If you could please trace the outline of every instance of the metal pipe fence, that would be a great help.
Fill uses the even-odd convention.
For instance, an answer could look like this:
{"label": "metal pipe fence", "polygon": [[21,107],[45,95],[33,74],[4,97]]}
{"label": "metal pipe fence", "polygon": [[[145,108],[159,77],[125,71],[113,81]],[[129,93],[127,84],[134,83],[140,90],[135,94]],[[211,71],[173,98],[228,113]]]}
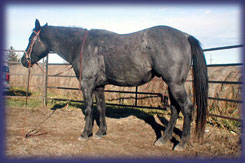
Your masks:
{"label": "metal pipe fence", "polygon": [[[138,91],[138,87],[139,86],[135,87],[135,91],[123,91],[105,90],[105,92],[114,93],[130,94],[134,94],[135,100],[135,101],[134,105],[124,105],[120,104],[106,103],[106,105],[130,107],[142,108],[157,109],[166,109],[167,106],[168,108],[168,98],[167,96],[163,96],[161,93],[141,92]],[[57,63],[48,63],[48,57],[47,55],[45,62],[43,59],[43,67],[45,67],[45,75],[43,74],[33,74],[31,75],[38,76],[43,76],[44,86],[43,85],[44,90],[42,96],[43,101],[44,105],[47,105],[47,100],[53,100],[70,101],[74,101],[78,102],[77,100],[66,99],[50,98],[47,95],[47,89],[57,89],[74,90],[78,90],[78,88],[59,87],[49,86],[48,85],[48,78],[51,77],[71,78],[75,78],[77,76],[57,75],[48,75],[48,66],[51,65],[70,65],[67,63],[61,63],[63,64]],[[163,107],[141,106],[138,105],[138,99],[139,101],[138,95],[147,95],[155,98],[156,97],[160,98],[161,102],[163,105]],[[235,48],[240,48],[244,46],[242,45],[232,45],[234,46],[214,47],[216,48],[203,49],[204,52],[211,51],[230,49]],[[232,63],[230,64],[211,64],[206,66],[209,67],[223,67],[232,66],[232,67],[236,66],[240,67],[244,65],[241,63]],[[208,81],[209,84],[230,84],[240,85],[243,83],[239,81]],[[213,100],[230,102],[237,103],[243,103],[243,100],[228,99],[212,97],[208,97],[209,100]],[[229,117],[224,116],[220,115],[210,114],[208,115],[216,117],[221,118],[238,121],[242,122],[242,119],[240,119]],[[26,74],[10,73],[10,75],[22,75],[26,76]],[[13,50],[16,52],[25,52],[22,50]],[[192,82],[192,80],[188,80],[185,82]],[[16,62],[12,64],[18,64],[20,63]],[[6,51],[10,51],[8,50],[3,50]],[[79,102],[83,102],[84,101],[79,101]]]}

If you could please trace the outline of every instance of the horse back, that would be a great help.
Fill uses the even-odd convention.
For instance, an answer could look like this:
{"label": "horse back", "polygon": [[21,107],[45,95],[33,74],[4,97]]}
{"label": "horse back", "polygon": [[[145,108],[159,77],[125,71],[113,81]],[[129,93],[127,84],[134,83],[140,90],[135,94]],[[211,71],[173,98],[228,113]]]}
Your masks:
{"label": "horse back", "polygon": [[92,35],[93,39],[93,46],[98,47],[98,54],[103,57],[104,64],[105,70],[105,75],[108,81],[108,83],[123,86],[131,86],[140,85],[145,83],[151,80],[155,75],[159,76],[163,76],[163,72],[168,76],[170,76],[170,72],[168,75],[164,70],[169,69],[175,65],[179,65],[174,68],[180,69],[182,68],[178,62],[182,62],[188,65],[190,64],[190,57],[187,57],[189,59],[183,59],[186,57],[182,53],[184,51],[188,51],[189,45],[186,39],[188,35],[182,32],[170,27],[164,26],[158,26],[150,28],[137,32],[129,34],[124,34],[122,35],[107,31],[95,31]]}

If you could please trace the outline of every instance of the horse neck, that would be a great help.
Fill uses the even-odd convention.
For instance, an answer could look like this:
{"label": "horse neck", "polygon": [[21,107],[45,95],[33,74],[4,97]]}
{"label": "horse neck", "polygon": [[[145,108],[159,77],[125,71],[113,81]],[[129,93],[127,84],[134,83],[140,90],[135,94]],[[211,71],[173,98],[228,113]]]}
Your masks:
{"label": "horse neck", "polygon": [[82,40],[85,30],[81,28],[55,27],[49,26],[45,31],[46,35],[45,35],[47,40],[48,40],[50,48],[50,51],[52,51],[56,53],[65,60],[70,63],[72,63],[73,59],[76,58],[77,55],[79,55],[82,43]]}

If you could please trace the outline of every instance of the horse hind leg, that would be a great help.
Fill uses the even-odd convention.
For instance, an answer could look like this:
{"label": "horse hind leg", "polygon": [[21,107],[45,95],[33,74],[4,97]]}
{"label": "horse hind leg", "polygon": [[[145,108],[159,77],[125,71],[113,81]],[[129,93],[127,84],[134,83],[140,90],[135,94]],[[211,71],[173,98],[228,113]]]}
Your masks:
{"label": "horse hind leg", "polygon": [[97,109],[99,113],[99,129],[95,135],[94,137],[95,139],[99,139],[106,135],[106,132],[107,128],[105,116],[106,116],[105,100],[104,91],[104,87],[99,87],[95,89],[95,94],[97,106]]}
{"label": "horse hind leg", "polygon": [[182,110],[182,112],[184,116],[183,130],[182,132],[181,139],[180,143],[175,146],[174,150],[179,151],[183,151],[185,149],[186,145],[190,138],[190,131],[192,119],[193,106],[189,99],[187,99],[187,103],[184,106]]}
{"label": "horse hind leg", "polygon": [[180,151],[184,150],[186,145],[189,140],[190,136],[190,132],[192,116],[193,107],[191,101],[188,99],[186,91],[184,86],[184,82],[180,84],[175,83],[169,85],[170,90],[172,95],[174,99],[175,100],[184,116],[183,130],[182,133],[180,142],[174,147],[174,150]]}
{"label": "horse hind leg", "polygon": [[180,110],[179,106],[173,97],[171,92],[169,88],[170,105],[171,115],[168,125],[167,126],[167,127],[164,132],[164,135],[157,140],[157,141],[153,144],[157,146],[161,146],[164,145],[170,138],[171,140],[173,130],[177,120],[177,118],[179,114]]}

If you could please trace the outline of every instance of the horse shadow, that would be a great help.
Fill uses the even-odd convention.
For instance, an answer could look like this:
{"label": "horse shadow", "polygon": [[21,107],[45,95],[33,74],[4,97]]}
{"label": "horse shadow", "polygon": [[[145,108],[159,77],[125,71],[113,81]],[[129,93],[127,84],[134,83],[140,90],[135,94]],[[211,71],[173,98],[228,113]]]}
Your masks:
{"label": "horse shadow", "polygon": [[[153,130],[154,130],[156,138],[156,140],[160,138],[162,136],[162,132],[164,132],[169,122],[166,118],[161,116],[157,116],[158,119],[160,120],[161,124],[158,123],[153,115],[137,109],[124,107],[125,108],[119,108],[107,106],[106,109],[106,117],[119,119],[121,118],[125,118],[130,116],[134,116],[141,120],[143,120],[146,124],[150,125]],[[180,137],[181,137],[182,131],[179,129],[175,127],[173,131],[174,133]],[[174,137],[172,137],[170,141],[174,144],[174,146],[179,143],[177,139]],[[94,115],[97,125],[99,125],[99,120],[96,114]],[[96,110],[96,108],[93,109]]]}
{"label": "horse shadow", "polygon": [[10,96],[26,96],[27,94],[28,97],[32,95],[32,93],[30,92],[26,93],[28,92],[22,90],[18,90],[10,89],[9,91],[5,92],[5,94],[3,95]]}
{"label": "horse shadow", "polygon": [[[116,107],[106,105],[106,117],[111,118],[118,119],[122,118],[126,118],[130,116],[134,116],[139,119],[144,121],[146,124],[150,125],[153,130],[154,130],[156,138],[156,140],[160,138],[162,136],[162,132],[164,132],[169,122],[168,121],[165,117],[159,116],[157,116],[161,123],[161,124],[158,123],[153,115],[150,114],[145,112],[138,109],[131,108],[125,107]],[[96,108],[96,105],[93,105],[92,108],[93,119],[92,121],[94,126],[94,121],[99,127],[100,123],[99,118],[99,114]],[[69,103],[70,106],[81,109],[82,112],[85,116],[85,108],[83,104],[82,103],[76,104],[78,103]],[[53,106],[52,110],[60,109],[66,106],[66,104],[57,104]],[[173,131],[177,136],[181,137],[182,131],[179,129],[175,127]],[[172,137],[170,141],[175,145],[178,144],[178,140],[174,137]]]}
{"label": "horse shadow", "polygon": [[56,104],[51,108],[49,108],[53,111],[57,111],[56,110],[64,108],[67,104]]}
{"label": "horse shadow", "polygon": [[[126,118],[130,116],[134,116],[139,119],[144,121],[147,124],[151,126],[155,133],[156,139],[157,140],[162,136],[162,132],[164,132],[169,122],[166,118],[161,116],[157,116],[161,123],[161,124],[158,123],[153,115],[137,109],[125,107],[120,107],[106,106],[106,117],[111,118],[118,119],[122,118]],[[94,126],[94,121],[99,127],[100,123],[99,118],[99,114],[96,108],[96,105],[93,105],[92,108],[93,119],[92,121]],[[85,108],[83,104],[81,103],[69,103],[69,105],[79,109],[81,109],[82,112],[85,116]],[[50,109],[54,111],[56,111],[55,110],[64,108],[67,105],[68,101],[67,103],[60,104],[56,104]],[[182,131],[179,129],[175,127],[173,131],[177,136],[181,137]],[[172,137],[170,141],[172,142],[174,146],[178,144],[180,142],[174,137]]]}

